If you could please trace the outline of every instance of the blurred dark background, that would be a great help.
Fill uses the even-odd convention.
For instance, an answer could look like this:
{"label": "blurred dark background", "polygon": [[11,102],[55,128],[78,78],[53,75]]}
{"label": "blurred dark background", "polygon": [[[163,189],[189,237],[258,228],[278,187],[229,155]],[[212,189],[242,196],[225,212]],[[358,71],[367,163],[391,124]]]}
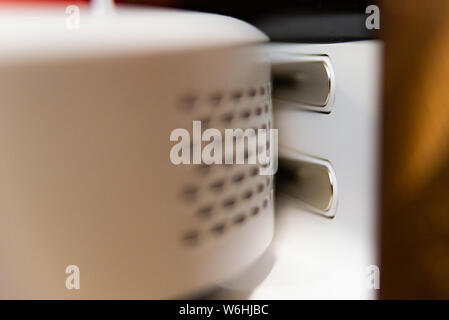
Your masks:
{"label": "blurred dark background", "polygon": [[191,0],[123,0],[116,3],[147,4],[151,5],[172,7],[219,14],[230,16],[244,20],[256,26],[266,33],[273,41],[298,42],[331,42],[369,39],[376,36],[375,32],[365,29],[365,23],[366,16],[365,11],[368,5],[374,4],[378,1],[360,0],[332,1],[328,0],[311,0],[289,1],[284,0],[274,1],[239,1],[235,0],[223,1]]}

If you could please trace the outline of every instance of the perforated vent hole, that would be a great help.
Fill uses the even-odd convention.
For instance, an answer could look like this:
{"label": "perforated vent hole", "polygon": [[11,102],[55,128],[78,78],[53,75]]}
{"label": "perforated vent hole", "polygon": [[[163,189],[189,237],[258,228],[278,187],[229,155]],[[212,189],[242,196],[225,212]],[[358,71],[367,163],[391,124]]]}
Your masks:
{"label": "perforated vent hole", "polygon": [[257,190],[258,193],[264,192],[263,191],[265,187],[264,185],[260,183],[259,185],[258,183]]}
{"label": "perforated vent hole", "polygon": [[205,219],[210,218],[212,214],[213,210],[213,206],[211,205],[207,205],[209,206],[200,207],[202,208],[198,209],[197,214],[200,218]]}
{"label": "perforated vent hole", "polygon": [[233,176],[232,181],[234,183],[240,183],[244,180],[245,176],[243,172],[241,172]]}
{"label": "perforated vent hole", "polygon": [[234,224],[239,225],[246,221],[246,216],[242,213],[241,213],[239,214],[235,217],[234,216],[233,222]]}
{"label": "perforated vent hole", "polygon": [[253,191],[251,190],[246,190],[243,194],[242,198],[243,200],[247,200],[251,198],[252,198],[253,194]]}
{"label": "perforated vent hole", "polygon": [[210,102],[211,106],[216,107],[218,107],[223,99],[223,95],[220,93],[216,93],[210,96]]}
{"label": "perforated vent hole", "polygon": [[258,215],[260,211],[260,208],[256,206],[255,208],[254,206],[251,210],[251,215],[254,216]]}
{"label": "perforated vent hole", "polygon": [[259,168],[258,167],[254,167],[253,169],[252,167],[250,174],[251,176],[255,176],[258,175],[259,171]]}
{"label": "perforated vent hole", "polygon": [[232,209],[233,206],[234,208],[234,206],[236,202],[236,201],[235,197],[231,197],[226,199],[222,202],[223,209],[224,208],[228,210]]}
{"label": "perforated vent hole", "polygon": [[223,190],[225,182],[223,179],[221,179],[214,182],[210,185],[211,190],[215,192],[221,192]]}
{"label": "perforated vent hole", "polygon": [[262,108],[261,107],[257,107],[255,110],[255,114],[258,116],[260,116],[262,113]]}
{"label": "perforated vent hole", "polygon": [[198,231],[189,231],[185,233],[182,239],[182,240],[186,245],[193,246],[198,244],[199,242],[200,235]]}
{"label": "perforated vent hole", "polygon": [[227,125],[231,123],[234,118],[234,114],[231,112],[230,112],[223,114],[221,117],[221,121],[225,124]]}
{"label": "perforated vent hole", "polygon": [[192,95],[186,95],[180,99],[178,103],[178,107],[181,111],[186,112],[192,112],[195,106],[197,99],[197,97]]}
{"label": "perforated vent hole", "polygon": [[257,92],[256,93],[256,89],[252,88],[251,87],[248,91],[248,96],[252,98],[255,97]]}
{"label": "perforated vent hole", "polygon": [[243,95],[241,91],[239,90],[237,90],[232,93],[231,98],[234,102],[237,102],[241,100],[239,99],[241,99]]}
{"label": "perforated vent hole", "polygon": [[250,118],[251,114],[251,111],[248,109],[244,110],[240,115],[240,116],[242,119],[246,119]]}
{"label": "perforated vent hole", "polygon": [[263,208],[266,208],[268,204],[268,200],[266,199],[264,199],[262,204]]}
{"label": "perforated vent hole", "polygon": [[221,222],[216,224],[211,228],[211,232],[216,235],[220,235],[223,234],[226,228],[226,224],[225,222]]}
{"label": "perforated vent hole", "polygon": [[268,168],[270,164],[269,160],[268,163],[264,164],[261,164],[261,167],[264,168]]}
{"label": "perforated vent hole", "polygon": [[193,201],[196,199],[198,192],[198,187],[194,186],[187,186],[189,187],[185,187],[182,191],[182,195],[185,200],[189,201]]}

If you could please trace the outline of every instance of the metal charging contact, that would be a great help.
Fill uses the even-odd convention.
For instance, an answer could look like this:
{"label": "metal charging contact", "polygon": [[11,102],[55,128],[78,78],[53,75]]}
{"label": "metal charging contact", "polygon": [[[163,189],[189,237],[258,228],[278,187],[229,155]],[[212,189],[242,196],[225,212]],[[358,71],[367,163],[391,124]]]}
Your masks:
{"label": "metal charging contact", "polygon": [[324,55],[308,55],[278,54],[272,58],[272,68],[274,88],[273,95],[273,99],[277,106],[284,107],[289,107],[325,113],[330,113],[333,107],[335,92],[335,78],[332,64],[328,56]]}
{"label": "metal charging contact", "polygon": [[279,167],[276,186],[278,193],[282,196],[287,197],[293,200],[306,210],[315,213],[331,218],[335,216],[338,198],[337,179],[334,169],[330,161],[296,152],[285,148],[280,152]]}

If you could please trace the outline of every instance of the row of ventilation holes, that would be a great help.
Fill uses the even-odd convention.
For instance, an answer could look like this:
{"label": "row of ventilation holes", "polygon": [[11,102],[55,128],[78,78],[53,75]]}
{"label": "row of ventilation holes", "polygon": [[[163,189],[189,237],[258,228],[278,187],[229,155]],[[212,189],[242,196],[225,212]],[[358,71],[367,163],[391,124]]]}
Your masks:
{"label": "row of ventilation holes", "polygon": [[[199,187],[194,186],[190,186],[185,188],[182,193],[184,199],[188,202],[192,202],[196,200],[197,195],[199,191]],[[226,178],[219,178],[213,182],[209,185],[209,189],[215,193],[220,193],[224,188]],[[245,172],[239,172],[232,177],[231,180],[232,183],[239,184],[243,182],[245,178]],[[254,166],[248,174],[252,177],[256,176],[259,172],[259,168]],[[210,170],[210,165],[200,165],[201,170]],[[267,178],[267,185],[269,185],[270,178]],[[262,167],[266,167],[266,165]],[[223,165],[226,166],[228,165]]]}
{"label": "row of ventilation holes", "polygon": [[[188,95],[183,97],[180,101],[179,105],[180,109],[186,112],[191,112],[194,108],[197,101],[197,97],[193,95]],[[258,90],[255,88],[250,88],[247,92],[247,97],[253,98],[257,96],[257,92],[261,96],[265,96],[267,90],[265,86],[261,86]],[[209,99],[213,107],[218,107],[224,99],[224,95],[219,93],[211,95]],[[236,90],[230,94],[230,98],[233,102],[237,102],[241,100],[244,95],[242,90]]]}
{"label": "row of ventilation holes", "polygon": [[[179,106],[185,111],[192,111],[197,99],[193,96],[183,97]],[[192,244],[197,243],[199,233],[195,231],[187,233],[183,238],[186,243]],[[221,234],[225,229],[226,225],[224,222],[216,225],[211,228],[211,232],[215,234]],[[212,214],[212,206],[200,208],[197,213],[204,218]],[[224,186],[224,179],[211,183],[211,189],[220,192]],[[230,198],[223,201],[222,206],[230,210],[234,206],[236,202],[235,198]],[[223,95],[218,94],[211,96],[212,106],[219,106],[221,101],[223,100]],[[184,194],[189,198],[195,198],[198,189],[194,187],[185,190]],[[268,113],[269,111],[269,106],[266,102],[263,109],[260,105],[255,110],[255,115],[260,116],[263,112]],[[234,114],[230,112],[221,116],[221,121],[225,123],[230,123],[234,118]],[[243,93],[240,91],[236,91],[231,94],[231,98],[234,102],[238,102],[243,97]],[[233,224],[241,224],[246,220],[246,216],[243,214],[238,214],[233,220]],[[251,109],[247,108],[240,113],[240,117],[243,119],[248,119],[251,115]],[[232,182],[237,183],[244,181],[244,174],[240,173],[232,178]],[[243,197],[246,201],[251,198],[253,194],[252,190],[248,190],[243,193]],[[257,95],[257,89],[248,89],[248,96],[252,98]],[[258,214],[261,209],[258,207],[253,207],[251,211],[251,215],[254,216]],[[265,87],[260,87],[259,92],[261,96],[265,95],[266,91]],[[257,191],[261,193],[265,187],[263,184],[258,184]],[[255,176],[258,172],[258,168],[254,168],[251,172],[251,176]],[[210,119],[202,119],[202,123],[206,124],[206,126],[210,123]],[[262,205],[265,209],[269,201],[265,198]],[[267,125],[263,124],[260,129],[267,129]],[[200,166],[201,169],[210,168],[210,166]],[[268,125],[268,129],[272,128],[270,119]],[[270,183],[270,178],[267,178],[267,187]]]}
{"label": "row of ventilation holes", "polygon": [[[270,118],[267,123],[263,123],[259,128],[255,127],[251,128],[254,130],[253,134],[257,134],[257,131],[258,129],[269,130],[272,128],[272,124]],[[211,124],[211,118],[201,119],[201,124],[205,126],[205,127],[209,127],[210,122]],[[234,142],[238,139],[239,139],[243,138],[243,135],[242,135],[238,137],[234,136]],[[265,112],[268,112],[268,105],[266,105]],[[190,142],[190,147],[193,147],[193,141]],[[267,147],[268,149],[269,147],[269,142],[268,140]],[[243,129],[241,130],[252,129],[250,128],[245,128],[247,129]],[[230,119],[231,122],[233,118],[233,114],[232,117]],[[248,156],[245,156],[245,160],[247,157]]]}
{"label": "row of ventilation holes", "polygon": [[[223,124],[228,125],[233,122],[234,118],[235,120],[235,115],[233,111],[230,111],[220,116],[220,120]],[[267,115],[270,109],[269,104],[265,102],[264,107],[260,106],[256,107],[254,111],[255,112],[255,116],[259,116],[263,113],[265,112]],[[240,118],[244,120],[248,120],[251,116],[252,111],[251,109],[253,108],[247,108],[240,113]],[[212,121],[212,117],[203,117],[202,119],[198,119],[201,121],[202,126],[207,127],[205,128],[209,127]],[[271,125],[271,120],[270,122],[270,127]],[[253,129],[256,130],[256,128]]]}
{"label": "row of ventilation holes", "polygon": [[[186,245],[193,246],[199,244],[200,232],[198,231],[188,231],[182,239]],[[211,227],[209,231],[213,234],[217,236],[224,234],[225,231],[228,224],[224,221],[216,224]],[[241,225],[248,219],[248,215],[244,213],[240,213],[231,220],[234,225]],[[260,211],[260,206],[253,206],[249,213],[249,217],[257,216]],[[265,209],[268,204],[268,197],[263,200],[262,204],[262,208]]]}
{"label": "row of ventilation holes", "polygon": [[[204,175],[209,173],[212,166],[213,165],[203,164],[199,164],[197,168],[197,170],[200,174]],[[258,145],[257,152],[259,154],[265,151],[270,151],[270,140],[267,140],[266,145],[262,144]],[[244,161],[248,161],[249,158],[251,154],[247,148],[245,148],[244,153]],[[263,124],[260,129],[271,129],[271,120],[268,125]],[[229,168],[232,167],[232,164],[226,164],[224,163],[225,159],[224,157],[222,165],[225,165],[225,168]],[[234,137],[234,140],[240,139],[243,137]],[[262,167],[267,167],[263,165],[262,165]],[[222,156],[225,157],[225,155]]]}
{"label": "row of ventilation holes", "polygon": [[[211,217],[213,213],[214,205],[206,205],[199,208],[196,213],[198,217],[203,219],[207,219]],[[236,204],[238,202],[237,197],[233,196],[229,197],[222,201],[221,205],[223,209],[227,210],[231,210]],[[248,200],[252,198],[255,192],[250,189],[243,191],[242,200]],[[257,184],[256,192],[260,194],[265,190],[265,186],[262,182]],[[266,187],[269,188],[271,181],[271,177],[266,177]]]}

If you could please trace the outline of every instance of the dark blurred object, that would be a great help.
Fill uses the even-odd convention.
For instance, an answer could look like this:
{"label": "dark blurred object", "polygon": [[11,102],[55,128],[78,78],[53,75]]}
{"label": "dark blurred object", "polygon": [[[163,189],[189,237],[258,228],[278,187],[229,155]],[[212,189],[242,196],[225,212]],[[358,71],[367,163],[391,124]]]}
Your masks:
{"label": "dark blurred object", "polygon": [[365,27],[365,21],[368,16],[365,12],[367,6],[376,4],[377,0],[347,0],[343,1],[319,0],[311,0],[289,1],[285,0],[250,2],[231,0],[227,1],[189,0],[166,1],[162,0],[124,0],[120,3],[132,3],[175,7],[192,10],[221,14],[238,18],[253,24],[267,34],[272,41],[295,42],[326,42],[349,41],[369,39],[376,37],[375,32]]}
{"label": "dark blurred object", "polygon": [[381,11],[381,28],[385,42],[385,88],[383,124],[383,173],[382,192],[381,299],[399,298],[403,299],[418,298],[449,298],[449,80],[449,20],[447,16],[449,9],[449,2],[436,0],[422,1],[384,1]]}
{"label": "dark blurred object", "polygon": [[375,32],[366,28],[365,23],[367,16],[364,11],[351,13],[344,12],[332,13],[289,13],[287,12],[267,15],[260,18],[253,23],[266,33],[272,41],[283,42],[294,42],[299,43],[303,42],[314,43],[353,41],[371,39],[375,37]]}
{"label": "dark blurred object", "polygon": [[179,8],[181,5],[183,1],[177,0],[116,0],[115,2],[118,4],[126,4],[147,5],[156,6],[167,7],[172,7]]}
{"label": "dark blurred object", "polygon": [[[223,1],[197,0],[116,0],[116,4],[132,4],[176,8],[213,13],[230,16],[244,20],[256,26],[269,36],[272,41],[285,42],[335,42],[371,39],[376,37],[376,30],[368,30],[365,26],[365,22],[368,15],[364,12],[369,5],[376,4],[377,0],[346,0],[342,1],[320,0],[311,0],[289,1],[284,0],[252,2],[246,2],[233,0]],[[38,5],[56,3],[86,4],[90,0],[0,0],[0,4],[28,4]]]}

